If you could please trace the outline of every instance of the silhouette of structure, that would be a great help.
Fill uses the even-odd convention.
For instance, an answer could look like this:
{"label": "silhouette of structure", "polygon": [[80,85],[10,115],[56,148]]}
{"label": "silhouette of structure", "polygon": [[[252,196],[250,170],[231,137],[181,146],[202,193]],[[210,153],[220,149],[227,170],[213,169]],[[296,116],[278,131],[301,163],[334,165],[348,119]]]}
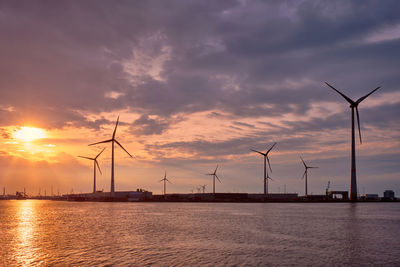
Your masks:
{"label": "silhouette of structure", "polygon": [[99,170],[102,175],[102,173],[98,163],[97,159],[102,153],[105,149],[106,148],[102,148],[104,149],[93,158],[82,156],[78,156],[78,157],[90,160],[94,161],[93,162],[94,173],[93,188],[93,193],[97,192],[96,191],[96,165]]}
{"label": "silhouette of structure", "polygon": [[264,194],[267,195],[268,193],[268,184],[267,171],[266,164],[268,161],[268,165],[271,172],[272,172],[272,170],[268,156],[269,153],[273,148],[276,144],[275,142],[265,153],[263,153],[259,151],[253,149],[249,149],[252,151],[258,153],[264,157]]}
{"label": "silhouette of structure", "polygon": [[213,194],[215,194],[215,178],[217,178],[217,179],[221,184],[221,182],[219,178],[216,173],[218,168],[218,165],[217,165],[215,170],[214,172],[209,174],[204,174],[207,175],[213,176]]}
{"label": "silhouette of structure", "polygon": [[300,157],[302,162],[305,168],[305,171],[301,179],[303,179],[305,176],[305,196],[309,195],[308,194],[308,169],[317,168],[319,167],[313,167],[306,165],[306,164],[301,156]]}
{"label": "silhouette of structure", "polygon": [[201,185],[203,195],[205,193],[205,189],[207,185]]}
{"label": "silhouette of structure", "polygon": [[172,184],[167,178],[167,174],[165,170],[165,174],[164,178],[159,181],[160,182],[162,182],[163,180],[164,184],[164,196],[166,196],[166,183],[167,181]]}
{"label": "silhouette of structure", "polygon": [[328,191],[330,187],[330,181],[328,181],[326,188],[326,195],[328,195]]}
{"label": "silhouette of structure", "polygon": [[132,158],[134,157],[118,142],[115,138],[117,128],[119,120],[119,116],[118,116],[114,130],[111,139],[94,143],[88,145],[90,146],[99,144],[103,143],[107,143],[111,142],[112,147],[112,151],[111,170],[111,187],[110,192],[113,193],[115,192],[114,179],[114,143],[116,143]]}
{"label": "silhouette of structure", "polygon": [[365,99],[380,88],[379,86],[366,95],[360,98],[356,101],[354,101],[326,82],[327,87],[328,86],[339,94],[350,104],[351,112],[351,139],[352,137],[351,144],[351,176],[350,199],[352,201],[357,201],[357,192],[356,169],[356,164],[355,141],[355,135],[354,110],[356,110],[358,128],[360,141],[360,144],[362,144],[360,125],[359,113],[358,109],[358,105]]}

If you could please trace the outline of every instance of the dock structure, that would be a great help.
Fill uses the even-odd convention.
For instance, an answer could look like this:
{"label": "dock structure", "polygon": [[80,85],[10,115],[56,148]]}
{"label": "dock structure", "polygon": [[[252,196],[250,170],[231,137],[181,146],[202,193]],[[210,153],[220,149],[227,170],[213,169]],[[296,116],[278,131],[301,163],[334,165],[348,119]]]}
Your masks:
{"label": "dock structure", "polygon": [[147,191],[143,190],[139,190],[135,191],[124,191],[106,192],[98,191],[94,193],[70,194],[64,196],[66,200],[73,201],[88,201],[111,202],[131,202],[151,200],[153,196],[152,197],[152,192]]}

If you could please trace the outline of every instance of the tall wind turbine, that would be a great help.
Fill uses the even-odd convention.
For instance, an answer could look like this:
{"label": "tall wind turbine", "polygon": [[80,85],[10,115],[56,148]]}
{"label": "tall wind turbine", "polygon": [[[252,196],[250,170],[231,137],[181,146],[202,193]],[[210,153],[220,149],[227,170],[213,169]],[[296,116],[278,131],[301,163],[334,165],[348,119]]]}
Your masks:
{"label": "tall wind turbine", "polygon": [[119,115],[116,122],[115,128],[113,132],[112,137],[111,139],[94,143],[88,145],[90,146],[103,143],[107,143],[111,142],[112,146],[112,153],[111,170],[111,193],[114,193],[114,188],[115,190],[114,183],[114,143],[116,143],[132,158],[134,157],[118,142],[115,138],[117,128],[119,120]]}
{"label": "tall wind turbine", "polygon": [[302,162],[305,168],[305,171],[301,179],[303,179],[305,176],[305,194],[307,197],[308,193],[308,186],[307,182],[308,176],[308,169],[317,168],[319,167],[313,167],[306,165],[306,164],[301,156],[300,157]]}
{"label": "tall wind turbine", "polygon": [[93,189],[93,193],[97,192],[96,191],[96,165],[99,170],[102,175],[102,173],[98,163],[97,159],[102,153],[105,149],[104,147],[103,150],[99,153],[93,158],[82,156],[78,156],[78,157],[90,160],[92,160],[94,165],[93,168],[94,166],[94,176]]}
{"label": "tall wind turbine", "polygon": [[164,184],[164,196],[166,196],[166,183],[167,181],[172,184],[167,178],[167,174],[165,170],[165,174],[164,178],[159,181],[160,182],[162,182],[163,180]]}
{"label": "tall wind turbine", "polygon": [[204,174],[207,175],[213,176],[213,194],[215,194],[215,178],[217,178],[217,179],[221,184],[221,182],[219,178],[216,173],[218,168],[218,165],[217,165],[215,170],[214,172],[209,174]]}
{"label": "tall wind turbine", "polygon": [[359,114],[358,109],[358,105],[365,99],[381,87],[377,87],[369,93],[355,101],[354,101],[326,82],[325,82],[328,86],[339,94],[350,104],[351,112],[351,139],[352,137],[351,144],[351,176],[350,199],[352,201],[357,201],[357,189],[356,172],[356,168],[355,137],[355,133],[354,112],[354,108],[356,111],[357,119],[359,135],[360,140],[360,144],[362,144]]}
{"label": "tall wind turbine", "polygon": [[272,173],[272,170],[268,156],[269,153],[273,148],[276,144],[275,142],[265,153],[263,153],[259,151],[253,149],[249,149],[252,151],[258,153],[264,157],[264,195],[267,195],[268,193],[268,183],[267,172],[266,163],[268,162],[269,169],[270,169]]}

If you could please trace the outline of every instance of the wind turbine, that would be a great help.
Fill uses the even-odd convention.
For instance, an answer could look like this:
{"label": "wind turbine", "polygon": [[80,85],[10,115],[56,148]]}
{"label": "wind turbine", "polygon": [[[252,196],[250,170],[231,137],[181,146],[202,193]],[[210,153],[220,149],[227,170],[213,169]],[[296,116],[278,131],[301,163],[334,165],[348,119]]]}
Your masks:
{"label": "wind turbine", "polygon": [[118,116],[114,130],[111,139],[94,143],[88,145],[90,146],[103,143],[107,143],[111,142],[112,146],[112,152],[111,171],[111,193],[114,193],[114,188],[115,190],[114,183],[114,143],[116,143],[132,158],[134,157],[118,142],[115,138],[117,128],[119,120],[119,116]]}
{"label": "wind turbine", "polygon": [[326,82],[327,87],[328,86],[339,94],[350,104],[351,112],[351,139],[352,137],[351,144],[351,176],[350,199],[352,201],[357,201],[357,192],[356,169],[356,164],[355,141],[355,133],[354,112],[354,108],[356,111],[358,128],[360,141],[360,144],[362,144],[359,114],[358,109],[358,105],[365,99],[381,87],[377,87],[369,93],[355,101],[354,101]]}
{"label": "wind turbine", "polygon": [[275,142],[265,153],[263,153],[259,151],[253,149],[249,149],[252,151],[258,153],[264,157],[264,195],[267,195],[268,193],[268,183],[267,172],[266,163],[268,162],[269,169],[270,169],[272,173],[272,170],[268,156],[269,153],[273,148],[276,144]]}
{"label": "wind turbine", "polygon": [[213,176],[213,194],[215,194],[215,178],[217,178],[220,183],[221,183],[221,182],[216,173],[218,168],[218,165],[217,165],[215,170],[214,172],[209,174],[204,174],[207,175]]}
{"label": "wind turbine", "polygon": [[164,184],[164,196],[166,196],[166,183],[167,181],[172,184],[167,178],[167,174],[165,170],[165,174],[164,178],[159,181],[160,182],[162,182],[163,180]]}
{"label": "wind turbine", "polygon": [[203,194],[205,193],[205,189],[207,185],[205,184],[206,185],[201,185],[202,190]]}
{"label": "wind turbine", "polygon": [[301,156],[300,157],[302,162],[305,168],[305,171],[301,179],[303,179],[305,176],[305,194],[307,197],[308,193],[308,187],[307,183],[308,173],[308,169],[317,168],[319,167],[313,167],[306,165],[306,164]]}
{"label": "wind turbine", "polygon": [[101,174],[102,174],[101,170],[98,163],[97,159],[102,153],[105,149],[106,148],[102,148],[104,149],[93,158],[82,156],[78,156],[78,157],[90,160],[92,160],[94,165],[93,168],[94,166],[94,176],[93,189],[93,193],[97,192],[96,191],[96,166],[97,166]]}

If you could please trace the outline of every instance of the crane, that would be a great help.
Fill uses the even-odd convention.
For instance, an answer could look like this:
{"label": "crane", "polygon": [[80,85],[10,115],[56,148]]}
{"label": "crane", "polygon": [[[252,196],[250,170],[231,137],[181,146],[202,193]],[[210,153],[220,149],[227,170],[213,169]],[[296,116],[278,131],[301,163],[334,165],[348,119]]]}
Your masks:
{"label": "crane", "polygon": [[326,188],[326,196],[328,196],[328,191],[330,187],[330,181],[328,181]]}

